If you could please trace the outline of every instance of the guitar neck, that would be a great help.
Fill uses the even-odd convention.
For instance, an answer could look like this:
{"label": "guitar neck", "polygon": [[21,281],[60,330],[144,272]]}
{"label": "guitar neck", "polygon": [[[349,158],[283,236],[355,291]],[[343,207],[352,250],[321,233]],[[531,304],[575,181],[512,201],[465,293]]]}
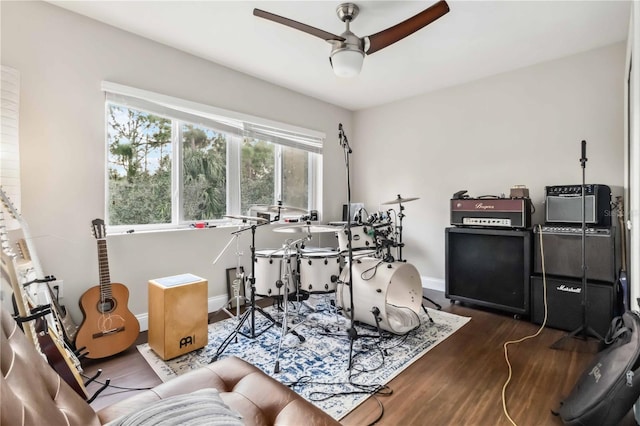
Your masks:
{"label": "guitar neck", "polygon": [[106,239],[97,239],[99,269],[100,287],[101,299],[103,300],[112,299],[112,291],[109,267],[107,248],[107,244]]}

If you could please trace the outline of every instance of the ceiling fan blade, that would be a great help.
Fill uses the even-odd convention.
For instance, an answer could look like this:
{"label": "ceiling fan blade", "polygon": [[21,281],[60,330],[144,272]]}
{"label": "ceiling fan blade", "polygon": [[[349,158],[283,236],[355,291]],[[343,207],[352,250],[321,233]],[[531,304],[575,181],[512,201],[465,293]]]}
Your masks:
{"label": "ceiling fan blade", "polygon": [[291,19],[287,18],[268,12],[255,8],[253,11],[254,16],[261,17],[290,27],[307,33],[320,38],[326,41],[345,41],[345,38],[305,24],[299,22]]}
{"label": "ceiling fan blade", "polygon": [[449,7],[445,0],[441,0],[418,14],[396,25],[375,34],[368,36],[370,48],[364,53],[371,54],[388,46],[410,35],[436,20],[450,11]]}

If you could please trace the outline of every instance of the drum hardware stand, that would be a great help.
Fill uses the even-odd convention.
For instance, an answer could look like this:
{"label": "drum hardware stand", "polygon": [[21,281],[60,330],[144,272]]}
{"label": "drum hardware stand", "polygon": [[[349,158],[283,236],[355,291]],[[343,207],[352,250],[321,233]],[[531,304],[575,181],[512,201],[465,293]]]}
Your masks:
{"label": "drum hardware stand", "polygon": [[[397,227],[398,241],[397,248],[398,246],[398,262],[406,262],[406,259],[403,259],[402,254],[402,249],[404,245],[402,241],[403,225],[402,226],[403,220],[405,216],[404,212],[405,208],[401,201],[398,202],[400,211],[398,215],[400,225]],[[398,200],[402,199],[401,195],[398,193]]]}
{"label": "drum hardware stand", "polygon": [[[397,245],[399,258],[398,261],[403,262],[407,260],[402,258],[402,248],[404,247],[404,243],[402,241],[403,225],[402,225],[404,217],[406,216],[404,213],[405,208],[402,203],[403,198],[402,198],[400,193],[397,197],[400,212],[398,216],[400,224],[397,228],[398,241]],[[422,298],[430,303],[435,306],[437,310],[441,310],[442,306],[431,299],[423,295]],[[422,307],[425,312],[429,318],[430,322],[434,323],[432,319],[428,313],[423,303]]]}
{"label": "drum hardware stand", "polygon": [[379,318],[380,311],[378,307],[374,306],[371,311],[374,317],[374,319],[376,324],[376,328],[378,332],[379,336],[379,342],[382,343],[383,339],[382,332],[379,324],[380,322],[380,316]]}
{"label": "drum hardware stand", "polygon": [[[427,309],[424,305],[424,303],[421,304],[423,310],[427,316],[429,320],[429,322],[434,323],[434,322]],[[441,309],[441,305],[438,304],[434,302],[430,299],[425,296],[422,297],[424,298],[422,299],[427,300],[434,304],[437,308],[439,310]]]}
{"label": "drum hardware stand", "polygon": [[[234,232],[231,238],[214,261],[213,264],[215,265],[235,239],[236,245],[236,250],[235,254],[237,258],[236,273],[236,278],[233,282],[232,286],[234,297],[228,301],[222,309],[230,318],[240,318],[240,303],[242,299],[243,305],[246,300],[245,296],[240,296],[239,288],[241,283],[244,287],[245,282],[244,277],[244,273],[240,273],[240,258],[244,255],[239,249],[239,232]],[[236,302],[236,314],[231,313],[227,308],[231,306],[234,299]]]}
{"label": "drum hardware stand", "polygon": [[[244,312],[237,325],[230,335],[224,340],[209,363],[216,361],[233,339],[236,338],[238,333],[248,338],[254,338],[264,333],[276,323],[275,319],[255,303],[255,263],[256,259],[255,254],[255,236],[256,228],[263,225],[252,224],[250,227],[246,227],[233,233],[238,234],[250,229],[252,237],[251,250],[251,274],[248,280],[251,292],[250,305]],[[255,331],[255,314],[256,310],[272,323],[257,334]],[[246,334],[241,331],[243,324],[250,318],[250,333]]]}
{"label": "drum hardware stand", "polygon": [[289,299],[289,285],[290,281],[293,277],[293,274],[289,257],[291,247],[310,238],[307,236],[296,241],[291,241],[287,243],[284,249],[284,253],[283,260],[287,259],[285,266],[285,272],[283,275],[284,281],[280,280],[276,285],[280,287],[284,285],[284,294],[282,298],[284,306],[284,310],[281,323],[276,321],[276,324],[281,327],[281,334],[276,355],[276,360],[274,368],[274,373],[279,373],[280,369],[279,357],[280,357],[283,341],[287,333],[289,332],[297,337],[302,344],[305,340],[304,337],[296,332],[293,328],[289,328],[287,324]]}
{"label": "drum hardware stand", "polygon": [[561,338],[550,347],[553,349],[560,349],[559,343],[565,339],[571,337],[579,337],[586,341],[590,337],[596,338],[600,342],[604,339],[588,324],[587,306],[588,302],[587,295],[587,282],[586,273],[587,267],[585,257],[586,240],[585,197],[585,171],[587,159],[586,154],[586,140],[581,141],[581,156],[580,160],[582,171],[582,184],[581,193],[582,205],[581,252],[582,274],[582,299],[581,303],[582,313],[582,324],[576,329]]}

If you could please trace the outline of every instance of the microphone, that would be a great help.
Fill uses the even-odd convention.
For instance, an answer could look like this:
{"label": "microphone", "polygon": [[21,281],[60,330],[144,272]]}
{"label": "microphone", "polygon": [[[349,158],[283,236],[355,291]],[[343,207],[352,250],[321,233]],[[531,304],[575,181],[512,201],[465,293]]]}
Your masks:
{"label": "microphone", "polygon": [[340,122],[338,127],[339,133],[339,140],[340,146],[348,148],[348,153],[352,153],[352,151],[348,143],[348,140],[346,135],[343,129],[343,125]]}
{"label": "microphone", "polygon": [[581,145],[581,157],[580,161],[584,167],[585,162],[587,161],[586,152],[586,141],[584,140],[582,140]]}

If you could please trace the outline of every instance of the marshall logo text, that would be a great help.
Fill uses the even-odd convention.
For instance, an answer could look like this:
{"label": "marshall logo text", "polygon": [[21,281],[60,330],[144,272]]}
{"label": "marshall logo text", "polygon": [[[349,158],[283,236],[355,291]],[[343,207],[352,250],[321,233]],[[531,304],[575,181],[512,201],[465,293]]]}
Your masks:
{"label": "marshall logo text", "polygon": [[571,287],[564,284],[559,285],[561,286],[556,287],[557,290],[572,293],[581,293],[581,289],[582,290],[580,287]]}

